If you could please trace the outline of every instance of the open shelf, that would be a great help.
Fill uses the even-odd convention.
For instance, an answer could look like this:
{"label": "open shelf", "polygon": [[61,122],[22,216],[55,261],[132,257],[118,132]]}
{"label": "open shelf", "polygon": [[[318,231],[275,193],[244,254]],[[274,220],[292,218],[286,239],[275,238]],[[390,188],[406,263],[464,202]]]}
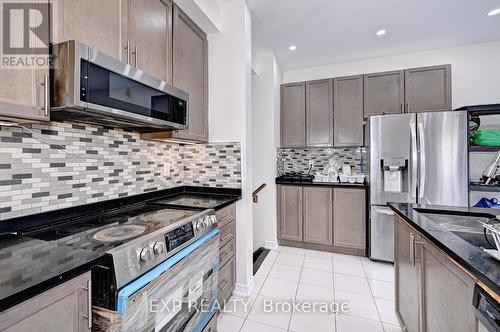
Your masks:
{"label": "open shelf", "polygon": [[485,185],[475,182],[471,182],[469,185],[469,191],[484,192],[500,192],[500,186],[498,185]]}
{"label": "open shelf", "polygon": [[473,145],[469,146],[469,151],[472,152],[495,152],[500,151],[500,146],[471,146]]}

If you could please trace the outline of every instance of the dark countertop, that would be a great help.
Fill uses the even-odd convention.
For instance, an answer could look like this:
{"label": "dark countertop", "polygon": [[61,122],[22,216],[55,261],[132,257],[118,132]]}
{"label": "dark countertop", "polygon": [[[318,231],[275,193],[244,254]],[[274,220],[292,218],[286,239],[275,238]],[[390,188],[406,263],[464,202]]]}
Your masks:
{"label": "dark countertop", "polygon": [[102,254],[91,251],[77,249],[50,241],[44,241],[17,235],[1,235],[0,240],[0,311],[4,310],[78,275],[91,269],[91,267],[101,262]]}
{"label": "dark countertop", "polygon": [[[182,186],[169,189],[96,203],[57,210],[0,221],[0,312],[30,298],[91,269],[95,265],[102,264],[103,255],[93,251],[78,249],[51,241],[46,241],[35,239],[20,235],[29,228],[53,224],[77,217],[141,202],[151,203],[160,199],[173,200],[174,204],[165,205],[165,208],[184,208],[188,207],[200,209],[205,207],[193,205],[182,205],[194,201],[202,202],[217,210],[233,203],[241,199],[241,189],[236,189],[212,187],[202,187]],[[179,199],[182,204],[175,204]]]}
{"label": "dark countertop", "polygon": [[[491,218],[495,217],[495,210],[461,207],[439,206],[418,204],[398,203],[388,203],[389,206],[395,213],[406,221],[433,243],[466,269],[478,278],[482,282],[498,294],[500,294],[500,262],[484,253],[480,248],[472,245],[458,236],[440,226],[423,213],[441,214],[441,218],[449,218],[453,221],[453,215],[466,215],[470,216]],[[414,209],[422,209],[419,211]]]}
{"label": "dark countertop", "polygon": [[324,182],[302,181],[295,181],[285,180],[278,176],[275,180],[276,185],[277,184],[286,185],[309,186],[326,186],[333,187],[354,188],[358,188],[365,189],[369,188],[369,185],[365,183],[362,184],[358,183],[353,184],[349,183],[331,182]]}

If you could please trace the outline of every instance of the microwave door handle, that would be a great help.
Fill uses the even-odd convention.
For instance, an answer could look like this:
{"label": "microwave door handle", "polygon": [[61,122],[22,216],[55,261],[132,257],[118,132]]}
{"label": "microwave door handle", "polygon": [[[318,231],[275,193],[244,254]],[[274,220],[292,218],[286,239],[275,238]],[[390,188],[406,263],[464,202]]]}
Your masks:
{"label": "microwave door handle", "polygon": [[420,162],[419,169],[420,173],[419,184],[419,200],[424,198],[425,185],[426,179],[426,158],[425,153],[426,155],[425,146],[426,145],[425,141],[423,123],[419,121],[418,122],[417,124],[419,132],[420,152],[419,160]]}
{"label": "microwave door handle", "polygon": [[417,186],[416,188],[417,180],[417,173],[418,165],[417,167],[418,159],[417,143],[416,132],[415,119],[415,115],[412,115],[409,126],[410,128],[410,132],[411,140],[410,144],[411,162],[411,180],[410,194],[411,198],[416,199],[417,193]]}

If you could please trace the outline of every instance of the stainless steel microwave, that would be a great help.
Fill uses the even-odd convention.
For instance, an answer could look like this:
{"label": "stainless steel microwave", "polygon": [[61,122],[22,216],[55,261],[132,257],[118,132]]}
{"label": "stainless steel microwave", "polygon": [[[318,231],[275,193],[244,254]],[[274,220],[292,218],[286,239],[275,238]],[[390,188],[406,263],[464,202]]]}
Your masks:
{"label": "stainless steel microwave", "polygon": [[130,65],[77,41],[71,40],[53,46],[54,61],[52,74],[51,119],[73,121],[146,132],[188,128],[189,97],[187,93]]}

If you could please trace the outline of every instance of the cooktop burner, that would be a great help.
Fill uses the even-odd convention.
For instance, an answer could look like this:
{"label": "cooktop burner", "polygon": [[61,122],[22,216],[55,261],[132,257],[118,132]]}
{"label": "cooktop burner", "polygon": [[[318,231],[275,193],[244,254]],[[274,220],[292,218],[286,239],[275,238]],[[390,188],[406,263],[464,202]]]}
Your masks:
{"label": "cooktop burner", "polygon": [[123,241],[131,239],[136,237],[146,232],[148,228],[142,225],[133,225],[123,225],[108,227],[98,231],[92,236],[93,239],[100,242],[112,242]]}

